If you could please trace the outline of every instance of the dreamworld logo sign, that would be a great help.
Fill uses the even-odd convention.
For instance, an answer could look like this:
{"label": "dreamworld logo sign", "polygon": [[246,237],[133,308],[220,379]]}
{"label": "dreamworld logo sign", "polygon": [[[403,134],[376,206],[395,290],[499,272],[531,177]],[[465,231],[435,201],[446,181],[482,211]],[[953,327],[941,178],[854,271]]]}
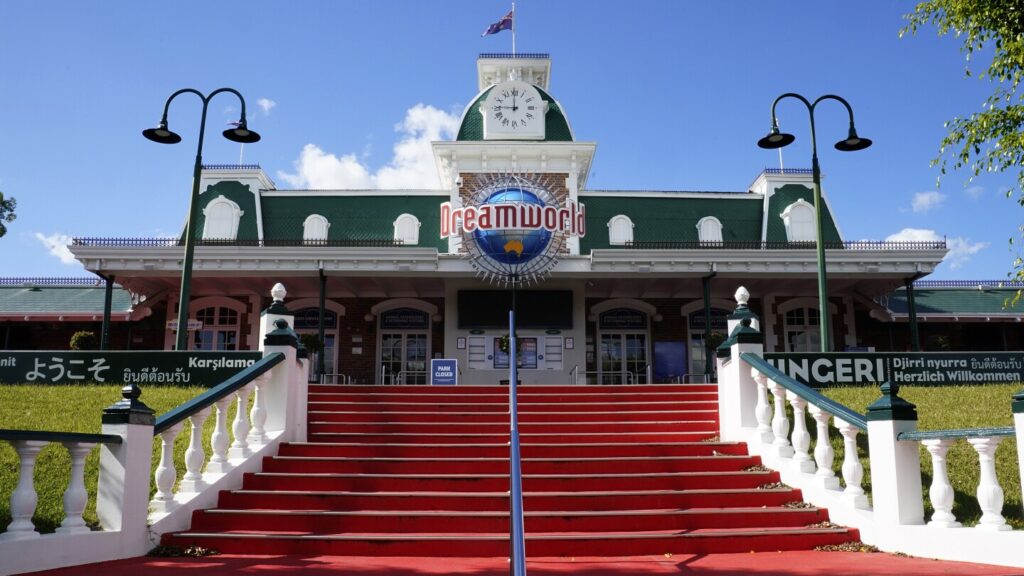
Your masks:
{"label": "dreamworld logo sign", "polygon": [[[478,206],[454,207],[449,201],[441,204],[441,219],[440,234],[441,238],[480,231],[503,230],[510,230],[560,232],[573,236],[584,237],[586,228],[585,208],[583,204],[567,199],[564,207],[546,206],[531,201],[509,202],[495,204],[489,203]],[[528,191],[521,191],[525,195],[530,195]]]}

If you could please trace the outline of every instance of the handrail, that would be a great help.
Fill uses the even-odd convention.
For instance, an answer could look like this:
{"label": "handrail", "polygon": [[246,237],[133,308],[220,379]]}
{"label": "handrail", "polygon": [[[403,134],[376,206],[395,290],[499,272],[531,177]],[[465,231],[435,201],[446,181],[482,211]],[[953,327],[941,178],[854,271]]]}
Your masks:
{"label": "handrail", "polygon": [[123,438],[118,435],[67,432],[0,429],[0,440],[17,441],[73,442],[113,444],[122,444]]}
{"label": "handrail", "polygon": [[286,356],[278,351],[270,354],[226,380],[183,404],[160,416],[156,420],[154,428],[154,434],[158,434],[168,429],[208,406],[245,386],[284,360]]}
{"label": "handrail", "polygon": [[[428,376],[430,371],[420,371],[406,370],[404,369],[399,371],[396,375],[397,379],[397,384],[402,385],[406,385],[406,376],[411,375],[421,375]],[[392,383],[395,384],[395,380],[394,377]]]}
{"label": "handrail", "polygon": [[811,404],[862,430],[867,430],[867,424],[866,417],[837,402],[822,395],[816,391],[785,374],[756,354],[747,352],[740,355],[742,360],[775,382],[806,400]]}
{"label": "handrail", "polygon": [[[510,527],[512,576],[526,576],[525,555],[525,543],[520,444],[518,425],[517,386],[517,362],[511,360],[509,379],[510,469]],[[517,358],[516,347],[515,316],[513,311],[509,311],[509,333],[511,337],[509,341],[509,357],[513,359]]]}
{"label": "handrail", "polygon": [[926,430],[907,431],[898,434],[897,439],[903,441],[915,441],[931,439],[958,439],[973,438],[994,437],[999,436],[1004,437],[1016,435],[1015,427],[999,427],[964,429]]}
{"label": "handrail", "polygon": [[570,383],[574,385],[578,384],[579,370],[579,365],[577,364],[570,370],[569,375]]}

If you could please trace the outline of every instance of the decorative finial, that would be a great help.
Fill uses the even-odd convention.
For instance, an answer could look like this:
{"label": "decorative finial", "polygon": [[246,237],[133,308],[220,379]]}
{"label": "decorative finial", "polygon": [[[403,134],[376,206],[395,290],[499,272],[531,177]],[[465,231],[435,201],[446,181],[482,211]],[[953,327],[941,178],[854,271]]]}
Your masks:
{"label": "decorative finial", "polygon": [[749,291],[745,287],[741,286],[735,291],[734,297],[738,304],[743,307],[747,306],[750,296]]}
{"label": "decorative finial", "polygon": [[287,294],[287,291],[282,283],[276,283],[271,290],[271,295],[275,303],[276,302],[282,302]]}

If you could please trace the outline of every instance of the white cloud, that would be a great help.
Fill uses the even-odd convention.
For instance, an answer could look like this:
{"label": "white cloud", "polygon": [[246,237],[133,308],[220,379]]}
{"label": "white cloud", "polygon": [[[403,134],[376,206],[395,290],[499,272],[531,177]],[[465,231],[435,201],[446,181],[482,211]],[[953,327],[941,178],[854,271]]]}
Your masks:
{"label": "white cloud", "polygon": [[35,238],[43,244],[51,255],[60,259],[63,264],[74,264],[78,262],[68,248],[68,246],[71,242],[71,237],[67,235],[59,233],[55,233],[48,236],[42,234],[36,231]]}
{"label": "white cloud", "polygon": [[977,200],[984,192],[984,188],[980,186],[972,186],[965,190],[966,194],[971,198]]}
{"label": "white cloud", "polygon": [[403,121],[395,126],[395,130],[402,136],[394,146],[392,160],[374,172],[354,153],[339,156],[329,153],[312,143],[305,146],[294,164],[295,173],[280,172],[276,175],[291,186],[298,188],[331,189],[371,188],[400,189],[439,188],[440,184],[434,162],[430,141],[447,140],[453,139],[459,127],[459,117],[428,105],[418,104],[408,110]]}
{"label": "white cloud", "polygon": [[[946,239],[948,252],[943,261],[948,264],[951,270],[959,269],[969,261],[973,255],[988,247],[991,243],[985,242],[971,242],[968,238],[956,237]],[[896,242],[901,241],[922,242],[943,240],[943,238],[933,230],[909,228],[905,228],[899,232],[886,237],[886,241]]]}
{"label": "white cloud", "polygon": [[946,196],[936,191],[923,192],[915,193],[912,202],[912,211],[915,213],[926,213],[931,210],[940,206],[945,200]]}
{"label": "white cloud", "polygon": [[277,104],[276,102],[267,98],[261,98],[257,100],[257,104],[262,111],[265,116],[269,116],[270,112]]}

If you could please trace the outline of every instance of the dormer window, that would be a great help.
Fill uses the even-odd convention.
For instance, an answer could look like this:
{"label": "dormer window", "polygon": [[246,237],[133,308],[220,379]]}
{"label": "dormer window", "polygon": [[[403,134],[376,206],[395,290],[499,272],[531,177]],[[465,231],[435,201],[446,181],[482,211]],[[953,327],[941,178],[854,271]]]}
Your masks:
{"label": "dormer window", "polygon": [[237,236],[240,218],[244,213],[236,203],[222,195],[209,202],[203,211],[204,217],[203,239],[226,240],[234,240]]}
{"label": "dormer window", "polygon": [[307,217],[303,225],[303,241],[306,243],[321,243],[326,242],[330,225],[329,221],[322,215],[314,214]]}
{"label": "dormer window", "polygon": [[399,216],[394,222],[394,240],[405,245],[418,245],[418,240],[419,232],[421,224],[417,217],[411,214],[406,213]]}
{"label": "dormer window", "polygon": [[700,242],[723,242],[722,227],[721,221],[714,217],[708,216],[701,219],[697,225],[698,235]]}
{"label": "dormer window", "polygon": [[633,233],[634,225],[628,216],[624,215],[616,215],[609,221],[607,225],[609,229],[609,243],[612,245],[624,245],[633,242]]}
{"label": "dormer window", "polygon": [[816,237],[815,220],[815,211],[813,206],[803,199],[799,199],[787,207],[781,214],[785,227],[788,241],[793,242],[814,242]]}

